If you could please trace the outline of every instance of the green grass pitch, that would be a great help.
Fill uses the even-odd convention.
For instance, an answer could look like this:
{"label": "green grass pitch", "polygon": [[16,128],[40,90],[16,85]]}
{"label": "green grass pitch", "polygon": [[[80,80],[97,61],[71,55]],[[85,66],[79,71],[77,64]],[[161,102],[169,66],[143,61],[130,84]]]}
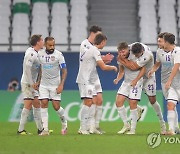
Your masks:
{"label": "green grass pitch", "polygon": [[[114,122],[102,122],[101,126],[106,132],[106,134],[100,135],[78,135],[77,131],[79,127],[79,122],[69,123],[68,134],[63,137],[60,133],[60,128],[61,128],[59,123],[49,123],[49,128],[54,130],[53,134],[46,136],[38,136],[36,128],[34,123],[27,123],[26,130],[33,133],[33,135],[21,136],[16,134],[18,123],[0,122],[0,154],[125,154],[146,154],[150,153],[167,154],[172,154],[179,153],[180,143],[167,143],[163,142],[163,137],[171,137],[169,136],[161,136],[162,141],[160,145],[153,149],[149,147],[146,141],[148,134],[155,132],[159,132],[160,128],[158,123],[148,123],[138,122],[137,128],[136,135],[118,135],[117,132],[122,126],[122,123]],[[175,138],[180,138],[180,134],[172,137]]]}

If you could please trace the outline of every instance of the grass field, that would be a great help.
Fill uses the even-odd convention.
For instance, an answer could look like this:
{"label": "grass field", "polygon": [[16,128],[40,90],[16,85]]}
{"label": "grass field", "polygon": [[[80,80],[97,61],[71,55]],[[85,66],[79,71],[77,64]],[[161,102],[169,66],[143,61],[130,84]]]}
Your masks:
{"label": "grass field", "polygon": [[[78,135],[77,132],[79,126],[79,122],[73,123],[69,123],[68,135],[63,136],[59,133],[60,131],[60,127],[59,123],[50,123],[49,128],[54,130],[53,134],[49,136],[38,136],[36,128],[34,123],[28,123],[26,126],[26,130],[33,133],[34,135],[23,136],[19,136],[16,134],[18,123],[5,123],[0,122],[0,154],[118,154],[118,153],[140,154],[155,153],[172,154],[179,153],[180,143],[165,143],[163,138],[171,136],[161,136],[162,141],[160,145],[153,149],[149,147],[146,141],[148,134],[155,132],[159,132],[159,123],[143,123],[139,122],[137,126],[137,134],[132,136],[124,135],[117,135],[117,131],[119,130],[123,123],[113,122],[105,122],[100,125],[107,133],[103,135],[90,135],[86,136]],[[172,137],[175,138],[180,138],[180,134]]]}

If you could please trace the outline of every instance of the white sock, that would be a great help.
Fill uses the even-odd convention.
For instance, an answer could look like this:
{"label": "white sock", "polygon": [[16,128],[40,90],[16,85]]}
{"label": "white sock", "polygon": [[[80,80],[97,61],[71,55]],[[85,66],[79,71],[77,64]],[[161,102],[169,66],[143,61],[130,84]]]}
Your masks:
{"label": "white sock", "polygon": [[167,121],[168,119],[169,130],[176,131],[174,129],[175,115],[175,111],[173,110],[168,110]]}
{"label": "white sock", "polygon": [[103,111],[103,107],[101,106],[96,106],[95,120],[95,127],[97,128],[101,127],[99,125],[102,115]]}
{"label": "white sock", "polygon": [[42,130],[43,129],[41,115],[41,110],[42,109],[33,107],[33,114],[36,125],[38,130]]}
{"label": "white sock", "polygon": [[45,131],[48,131],[48,108],[41,108],[41,115],[43,127]]}
{"label": "white sock", "polygon": [[118,112],[120,117],[124,123],[124,125],[128,123],[127,114],[127,112],[124,106],[124,105],[121,107],[117,107]]}
{"label": "white sock", "polygon": [[179,129],[178,114],[176,106],[174,110],[175,110],[175,129]]}
{"label": "white sock", "polygon": [[96,127],[95,126],[95,114],[96,108],[96,104],[92,104],[89,110],[89,116],[87,124],[87,129],[92,128]]}
{"label": "white sock", "polygon": [[87,105],[82,105],[81,112],[80,126],[81,129],[83,130],[87,130],[87,126],[86,128],[88,120],[89,116],[90,107],[86,106]]}
{"label": "white sock", "polygon": [[138,117],[137,107],[136,109],[130,110],[131,126],[131,131],[135,131],[136,130],[136,126]]}
{"label": "white sock", "polygon": [[60,109],[57,111],[56,111],[59,116],[61,120],[62,125],[67,126],[67,121],[64,115],[64,110],[61,106]]}
{"label": "white sock", "polygon": [[24,127],[27,121],[27,119],[29,115],[30,110],[29,110],[25,108],[24,107],[21,113],[21,117],[18,130],[20,132],[24,130]]}
{"label": "white sock", "polygon": [[162,113],[161,108],[158,102],[157,101],[153,104],[152,105],[152,106],[154,109],[158,117],[160,122],[164,122],[163,116]]}

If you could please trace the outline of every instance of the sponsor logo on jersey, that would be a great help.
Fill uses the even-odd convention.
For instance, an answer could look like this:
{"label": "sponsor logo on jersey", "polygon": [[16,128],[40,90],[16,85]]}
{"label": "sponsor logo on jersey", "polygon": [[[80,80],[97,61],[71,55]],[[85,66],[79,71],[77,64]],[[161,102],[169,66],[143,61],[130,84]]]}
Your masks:
{"label": "sponsor logo on jersey", "polygon": [[55,56],[51,56],[51,61],[55,61]]}

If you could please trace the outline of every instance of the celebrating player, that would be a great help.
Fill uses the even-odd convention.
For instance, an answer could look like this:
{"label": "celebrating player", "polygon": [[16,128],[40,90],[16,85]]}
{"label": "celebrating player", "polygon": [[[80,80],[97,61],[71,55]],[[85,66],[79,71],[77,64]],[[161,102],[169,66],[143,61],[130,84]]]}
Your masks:
{"label": "celebrating player", "polygon": [[[121,86],[118,91],[116,98],[116,104],[119,115],[120,116],[124,123],[124,125],[122,129],[117,133],[119,134],[123,134],[126,132],[131,135],[131,134],[135,134],[136,126],[138,118],[137,105],[138,101],[140,100],[142,91],[143,83],[143,77],[145,73],[145,67],[142,67],[141,69],[134,71],[130,70],[130,69],[125,67],[119,63],[119,72],[116,79],[115,78],[114,83],[117,84],[122,78],[125,74],[124,80]],[[118,55],[127,58],[127,59],[135,61],[137,58],[133,55],[131,51],[129,53],[129,48],[127,43],[125,42],[123,42],[118,45]],[[126,110],[124,106],[124,103],[126,99],[127,97],[129,100],[130,109],[131,125],[128,122],[127,118],[127,114]]]}
{"label": "celebrating player", "polygon": [[163,118],[162,112],[159,104],[156,99],[156,85],[155,72],[149,79],[148,76],[148,72],[150,71],[154,64],[154,58],[152,53],[148,47],[148,46],[145,45],[137,42],[138,43],[133,43],[131,46],[131,50],[132,52],[137,58],[136,62],[129,60],[126,58],[122,59],[120,55],[119,59],[120,63],[121,63],[126,67],[132,70],[137,70],[145,66],[146,70],[146,72],[143,78],[143,89],[144,89],[147,96],[148,96],[149,100],[157,115],[159,119],[160,123],[161,130],[161,134],[165,134],[166,132],[166,127],[165,122]]}
{"label": "celebrating player", "polygon": [[78,132],[80,134],[89,134],[89,132],[87,130],[87,124],[89,116],[90,108],[92,104],[93,93],[94,87],[95,89],[95,84],[97,73],[96,66],[98,66],[103,70],[110,71],[112,70],[117,71],[117,68],[114,66],[106,65],[103,61],[101,57],[100,51],[97,49],[102,49],[106,44],[107,39],[105,35],[101,34],[97,34],[94,41],[94,46],[90,45],[91,46],[85,46],[85,49],[80,51],[79,60],[80,60],[79,65],[79,70],[76,81],[78,84],[79,89],[80,93],[81,99],[83,99],[83,104],[81,109],[81,113],[80,128]]}

